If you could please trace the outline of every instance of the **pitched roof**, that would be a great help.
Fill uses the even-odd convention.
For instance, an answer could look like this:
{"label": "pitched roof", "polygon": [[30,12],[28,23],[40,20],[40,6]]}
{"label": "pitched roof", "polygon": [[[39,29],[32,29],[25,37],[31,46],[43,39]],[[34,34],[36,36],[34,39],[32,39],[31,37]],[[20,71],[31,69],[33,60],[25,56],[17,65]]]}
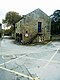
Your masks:
{"label": "pitched roof", "polygon": [[48,19],[49,16],[40,9],[38,9],[40,8],[36,9],[33,11],[25,15],[25,17],[29,17],[27,16],[39,18],[40,17],[41,18]]}
{"label": "pitched roof", "polygon": [[34,13],[37,14],[42,14],[42,13],[46,15],[47,16],[49,16],[40,9],[38,8],[33,11],[27,14],[27,15],[30,14]]}
{"label": "pitched roof", "polygon": [[49,16],[40,9],[38,8],[33,11],[25,15],[24,16],[21,20],[25,19],[27,16],[27,20],[28,18],[32,18],[29,20],[31,21],[31,19],[35,19],[37,20],[38,18],[42,18],[46,20],[48,20],[48,18]]}

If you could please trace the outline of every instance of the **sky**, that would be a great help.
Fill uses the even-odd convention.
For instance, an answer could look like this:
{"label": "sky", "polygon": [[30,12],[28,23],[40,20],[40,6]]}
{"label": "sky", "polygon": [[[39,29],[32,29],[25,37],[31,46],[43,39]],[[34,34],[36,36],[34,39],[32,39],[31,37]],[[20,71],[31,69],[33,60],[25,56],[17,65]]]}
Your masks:
{"label": "sky", "polygon": [[4,19],[7,12],[11,11],[15,11],[19,13],[21,15],[25,15],[34,10],[38,8],[39,8],[48,15],[54,14],[53,13],[54,11],[58,9],[60,10],[60,0],[0,0],[0,24],[2,21],[2,19]]}

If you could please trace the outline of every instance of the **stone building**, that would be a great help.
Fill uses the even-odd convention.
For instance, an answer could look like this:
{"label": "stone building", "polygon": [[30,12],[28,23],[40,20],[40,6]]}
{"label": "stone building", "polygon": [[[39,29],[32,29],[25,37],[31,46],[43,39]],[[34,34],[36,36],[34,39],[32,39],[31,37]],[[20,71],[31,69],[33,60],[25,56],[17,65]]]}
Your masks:
{"label": "stone building", "polygon": [[23,19],[22,19],[18,22],[17,22],[15,26],[16,27],[15,36],[16,34],[15,38],[18,42],[27,43],[38,42],[47,41],[45,40],[50,40],[50,36],[51,22],[50,17],[41,10],[39,9],[37,9],[35,10],[30,13],[26,15],[24,15]]}

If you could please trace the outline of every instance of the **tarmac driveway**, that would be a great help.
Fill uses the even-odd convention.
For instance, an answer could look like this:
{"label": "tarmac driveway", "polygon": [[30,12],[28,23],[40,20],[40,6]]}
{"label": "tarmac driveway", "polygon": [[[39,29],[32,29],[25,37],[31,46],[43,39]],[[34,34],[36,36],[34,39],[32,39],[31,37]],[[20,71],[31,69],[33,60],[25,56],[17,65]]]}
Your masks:
{"label": "tarmac driveway", "polygon": [[[30,78],[26,78],[22,76],[18,75],[16,75],[16,72],[24,74],[28,76],[35,77],[33,78],[37,77],[42,80],[60,80],[60,43],[59,41],[51,42],[50,43],[45,45],[41,45],[29,46],[17,45],[12,42],[15,40],[7,39],[2,39],[4,40],[0,40],[0,67],[1,65],[0,70],[0,80],[31,80]],[[10,70],[12,71],[7,71]],[[10,72],[13,71],[15,72]],[[6,69],[3,69],[4,68]]]}

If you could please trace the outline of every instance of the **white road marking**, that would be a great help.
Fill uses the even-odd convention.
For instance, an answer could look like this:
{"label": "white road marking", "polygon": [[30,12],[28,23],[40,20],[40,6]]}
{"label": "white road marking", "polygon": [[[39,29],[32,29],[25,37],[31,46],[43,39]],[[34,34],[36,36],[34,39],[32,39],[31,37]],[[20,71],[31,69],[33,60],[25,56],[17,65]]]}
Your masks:
{"label": "white road marking", "polygon": [[38,48],[42,48],[50,44],[51,43],[53,42],[51,41],[48,42],[48,43],[41,47]]}
{"label": "white road marking", "polygon": [[6,68],[0,67],[0,68],[9,72],[11,72],[19,75],[30,79],[32,80],[34,79],[30,76],[28,76],[24,74],[11,70],[10,70]]}
{"label": "white road marking", "polygon": [[[25,55],[24,55],[22,56],[21,56],[15,59],[7,61],[7,62],[0,64],[0,66],[11,62],[23,57],[25,57]],[[3,56],[2,57],[3,59]]]}
{"label": "white road marking", "polygon": [[[11,72],[19,75],[30,79],[33,80],[38,80],[38,78],[36,78],[38,77],[34,78],[30,76],[28,76],[24,74],[11,70],[6,68],[0,67],[0,68],[9,72]],[[7,62],[0,64],[0,66],[10,62],[13,61],[14,61],[25,56],[25,55],[21,56],[20,57],[13,60],[11,60]],[[2,57],[4,59],[5,59],[3,55]]]}
{"label": "white road marking", "polygon": [[[18,58],[11,60],[8,61],[4,63],[0,64],[0,66],[11,62],[23,57],[27,55],[22,55],[24,56],[21,56]],[[51,43],[53,41],[50,41],[50,42],[40,48],[39,46],[39,50],[40,49]],[[4,59],[5,59],[3,55],[2,57]],[[36,52],[38,49],[35,51]],[[29,52],[29,54],[30,54],[30,53]]]}
{"label": "white road marking", "polygon": [[49,44],[53,42],[51,41],[49,42],[43,46],[38,48],[31,52],[34,53],[38,52]]}
{"label": "white road marking", "polygon": [[51,43],[53,42],[51,41],[46,44],[47,45],[42,46],[42,48],[46,46]]}
{"label": "white road marking", "polygon": [[[50,60],[44,59],[39,59],[32,57],[23,57],[29,59],[33,59],[41,61],[45,61],[48,62]],[[60,61],[59,61],[54,60],[50,62],[54,63],[59,63],[60,65]]]}
{"label": "white road marking", "polygon": [[[11,60],[1,64],[0,65],[1,66],[5,64],[7,64],[20,58],[32,59],[38,60],[39,61],[43,61],[48,62],[50,60],[44,59],[39,59],[32,57],[24,57],[25,55],[24,56],[20,56],[20,57],[13,60]],[[60,64],[60,61],[53,60],[50,62],[55,63],[56,63]]]}
{"label": "white road marking", "polygon": [[3,55],[2,58],[3,59],[5,59]]}
{"label": "white road marking", "polygon": [[59,47],[50,59],[49,59],[47,63],[44,67],[45,68],[46,68],[55,56],[60,48]]}
{"label": "white road marking", "polygon": [[[24,74],[11,70],[10,70],[6,68],[0,67],[2,69],[13,73],[17,74],[21,76],[23,76],[30,79],[35,80],[33,78]],[[50,59],[51,60],[45,60],[49,62],[43,67],[47,67],[48,66],[51,61],[52,63],[52,60],[57,53],[59,49],[59,47],[56,52],[54,54]],[[21,57],[17,58],[13,60],[11,60],[7,62],[0,64],[2,65],[6,63],[8,63],[12,61],[14,61],[20,58]],[[23,57],[27,55],[22,55],[24,56],[20,56]],[[46,46],[46,45],[42,47],[40,48],[42,48]],[[37,59],[40,60],[44,60],[42,59]],[[26,58],[27,58],[27,57],[26,56]],[[29,57],[28,56],[28,58],[29,58]],[[31,57],[31,59],[32,59],[32,58]]]}

